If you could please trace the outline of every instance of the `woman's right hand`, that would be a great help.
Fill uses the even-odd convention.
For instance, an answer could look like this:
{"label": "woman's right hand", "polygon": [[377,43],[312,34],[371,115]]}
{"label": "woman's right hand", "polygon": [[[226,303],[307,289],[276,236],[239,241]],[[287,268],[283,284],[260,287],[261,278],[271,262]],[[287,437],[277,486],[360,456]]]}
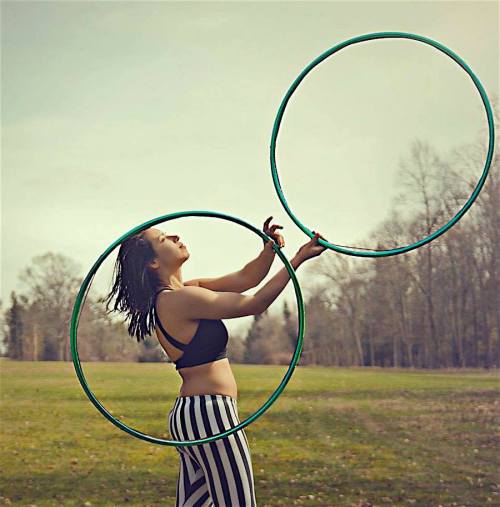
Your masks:
{"label": "woman's right hand", "polygon": [[317,238],[319,237],[327,241],[319,232],[315,232],[314,236],[306,243],[300,247],[297,252],[296,256],[300,261],[304,261],[310,258],[315,257],[319,255],[328,248],[317,243]]}

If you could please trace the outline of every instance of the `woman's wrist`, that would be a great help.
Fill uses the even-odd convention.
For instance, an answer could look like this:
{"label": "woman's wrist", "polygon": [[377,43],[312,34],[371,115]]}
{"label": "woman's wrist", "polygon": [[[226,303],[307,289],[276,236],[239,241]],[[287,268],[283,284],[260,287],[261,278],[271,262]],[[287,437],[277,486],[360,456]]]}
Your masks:
{"label": "woman's wrist", "polygon": [[301,265],[304,260],[299,254],[295,254],[293,258],[291,259],[290,263],[294,269],[295,270]]}
{"label": "woman's wrist", "polygon": [[263,240],[264,242],[264,248],[272,251],[273,252],[274,252],[273,245],[273,241],[272,239],[270,240]]}

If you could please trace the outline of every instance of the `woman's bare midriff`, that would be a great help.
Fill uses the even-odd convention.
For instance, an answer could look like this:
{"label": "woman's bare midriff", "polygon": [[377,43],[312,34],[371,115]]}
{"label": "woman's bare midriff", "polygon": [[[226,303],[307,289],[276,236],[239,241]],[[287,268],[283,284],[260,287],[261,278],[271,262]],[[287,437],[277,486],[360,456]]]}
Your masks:
{"label": "woman's bare midriff", "polygon": [[237,400],[237,385],[228,358],[224,358],[212,362],[194,366],[182,368],[177,370],[182,377],[183,381],[180,391],[180,396],[188,396],[202,394],[221,394],[228,395]]}

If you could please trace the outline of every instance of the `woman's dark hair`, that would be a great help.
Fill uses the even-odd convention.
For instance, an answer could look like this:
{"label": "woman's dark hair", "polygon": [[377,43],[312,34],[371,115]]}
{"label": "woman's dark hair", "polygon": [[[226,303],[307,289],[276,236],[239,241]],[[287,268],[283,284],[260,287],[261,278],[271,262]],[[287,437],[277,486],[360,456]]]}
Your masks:
{"label": "woman's dark hair", "polygon": [[[144,230],[140,233],[130,236],[120,246],[113,273],[114,279],[111,291],[101,302],[107,301],[106,306],[107,314],[111,311],[117,311],[121,313],[126,313],[126,320],[130,319],[128,330],[129,335],[137,337],[137,343],[144,339],[146,335],[150,335],[155,326],[154,303],[154,298],[161,285],[160,280],[153,270],[148,267],[149,263],[155,259],[157,255],[150,243],[144,235]],[[113,309],[109,311],[109,306],[114,296],[117,296]]]}

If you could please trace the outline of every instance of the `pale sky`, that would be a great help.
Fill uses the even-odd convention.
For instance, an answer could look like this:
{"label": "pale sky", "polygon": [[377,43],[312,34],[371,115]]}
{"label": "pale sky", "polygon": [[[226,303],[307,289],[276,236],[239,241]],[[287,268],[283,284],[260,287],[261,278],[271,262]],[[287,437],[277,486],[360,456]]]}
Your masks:
{"label": "pale sky", "polygon": [[[411,32],[435,39],[459,55],[477,74],[491,100],[499,90],[498,2],[204,2],[36,2],[2,2],[2,264],[1,295],[5,308],[11,290],[24,290],[17,276],[35,256],[51,251],[65,254],[79,263],[84,277],[98,257],[112,242],[135,226],[159,216],[181,210],[212,210],[234,215],[260,228],[270,214],[283,228],[288,259],[308,239],[286,214],[273,187],[269,159],[269,146],[274,119],[284,95],[300,72],[321,53],[341,42],[361,34],[386,31]],[[303,223],[336,243],[356,244],[384,219],[396,190],[394,180],[398,160],[407,153],[411,140],[417,137],[431,142],[442,152],[480,139],[486,149],[486,136],[477,136],[487,123],[481,99],[469,76],[449,57],[429,45],[406,39],[386,39],[355,44],[328,58],[308,74],[288,104],[278,138],[278,169],[286,200]],[[230,222],[206,218],[189,218],[158,225],[164,230],[179,233],[192,255],[184,267],[184,278],[221,275],[239,268],[257,255],[263,242],[256,235]],[[110,284],[109,264],[92,284],[100,289]],[[282,266],[276,258],[270,276]]]}

